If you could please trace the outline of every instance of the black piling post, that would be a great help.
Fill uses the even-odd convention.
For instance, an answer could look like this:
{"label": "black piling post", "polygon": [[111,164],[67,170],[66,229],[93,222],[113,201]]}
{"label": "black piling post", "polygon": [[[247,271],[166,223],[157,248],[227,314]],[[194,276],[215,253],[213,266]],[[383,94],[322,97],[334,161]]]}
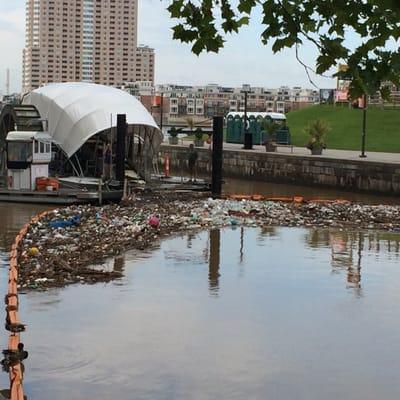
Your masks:
{"label": "black piling post", "polygon": [[223,117],[213,117],[213,134],[212,141],[213,139],[212,158],[212,179],[211,190],[213,198],[220,198],[222,191],[222,174],[223,140]]}
{"label": "black piling post", "polygon": [[121,186],[123,185],[125,177],[125,156],[126,136],[127,132],[126,115],[124,114],[117,114],[117,131],[116,154],[115,158],[116,168],[116,180],[119,181]]}

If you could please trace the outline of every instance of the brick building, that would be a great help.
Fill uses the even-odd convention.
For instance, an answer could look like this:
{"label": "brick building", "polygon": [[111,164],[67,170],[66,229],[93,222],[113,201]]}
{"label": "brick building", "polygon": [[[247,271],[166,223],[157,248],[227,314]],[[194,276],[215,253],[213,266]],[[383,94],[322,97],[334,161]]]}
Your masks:
{"label": "brick building", "polygon": [[26,43],[23,52],[23,93],[42,85],[53,82],[83,81],[92,82],[120,87],[123,83],[136,81],[137,18],[138,0],[27,0],[26,7]]}

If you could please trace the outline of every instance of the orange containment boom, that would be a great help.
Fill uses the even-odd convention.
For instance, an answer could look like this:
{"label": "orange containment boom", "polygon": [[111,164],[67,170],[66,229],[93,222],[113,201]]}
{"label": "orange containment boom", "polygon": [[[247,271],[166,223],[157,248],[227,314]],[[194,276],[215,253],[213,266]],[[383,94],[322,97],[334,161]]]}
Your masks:
{"label": "orange containment boom", "polygon": [[348,200],[342,199],[312,199],[306,200],[303,196],[283,197],[269,197],[258,194],[249,195],[245,194],[232,194],[227,197],[233,200],[242,200],[265,201],[279,202],[290,203],[294,203],[299,204],[306,203],[329,204],[347,204],[352,203]]}
{"label": "orange containment boom", "polygon": [[[22,240],[27,233],[31,223],[36,223],[45,216],[48,212],[43,212],[32,218],[31,222],[23,227],[17,235],[11,247],[9,263],[8,291],[5,297],[6,309],[6,329],[10,331],[8,343],[8,349],[3,352],[5,356],[3,362],[3,366],[7,366],[10,382],[10,400],[24,400],[23,383],[23,367],[21,362],[23,350],[23,345],[20,341],[20,332],[25,331],[25,326],[21,323],[18,310],[19,305],[18,294],[18,278],[19,274],[18,267],[18,250]],[[22,351],[20,347],[22,345]],[[25,359],[27,354],[26,352]]]}

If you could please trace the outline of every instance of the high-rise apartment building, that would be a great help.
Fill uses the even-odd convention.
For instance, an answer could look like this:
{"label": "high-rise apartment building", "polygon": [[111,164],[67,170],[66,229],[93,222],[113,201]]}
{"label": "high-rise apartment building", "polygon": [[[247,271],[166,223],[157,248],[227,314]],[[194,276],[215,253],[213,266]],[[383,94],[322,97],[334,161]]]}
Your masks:
{"label": "high-rise apartment building", "polygon": [[154,49],[147,46],[140,46],[137,48],[136,59],[136,81],[146,81],[154,83],[155,56]]}
{"label": "high-rise apartment building", "polygon": [[23,54],[23,91],[26,92],[49,82],[84,81],[116,86],[122,86],[124,82],[131,82],[136,80],[137,19],[138,0],[27,0],[26,11],[26,44]]}

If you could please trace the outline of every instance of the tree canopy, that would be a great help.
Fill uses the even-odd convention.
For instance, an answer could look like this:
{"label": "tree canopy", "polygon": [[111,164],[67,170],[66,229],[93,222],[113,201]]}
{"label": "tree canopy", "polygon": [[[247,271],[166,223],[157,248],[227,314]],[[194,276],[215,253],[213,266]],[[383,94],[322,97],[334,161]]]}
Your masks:
{"label": "tree canopy", "polygon": [[[192,45],[192,52],[198,55],[203,52],[218,52],[224,45],[228,33],[239,33],[243,26],[257,23],[253,18],[252,13],[257,8],[261,9],[263,30],[260,38],[263,44],[272,43],[272,49],[275,53],[285,48],[296,47],[296,56],[308,73],[311,68],[302,62],[298,54],[299,47],[306,42],[312,42],[319,51],[314,72],[318,74],[323,74],[339,64],[345,64],[349,67],[338,72],[334,75],[350,81],[349,93],[352,98],[357,98],[366,93],[374,93],[380,90],[383,97],[387,98],[390,90],[382,84],[388,81],[400,86],[400,54],[399,50],[400,28],[400,0],[237,0],[233,1],[223,0],[171,0],[168,9],[171,17],[178,20],[173,29],[173,38]],[[356,35],[358,44],[354,47],[345,42],[348,34]]]}

